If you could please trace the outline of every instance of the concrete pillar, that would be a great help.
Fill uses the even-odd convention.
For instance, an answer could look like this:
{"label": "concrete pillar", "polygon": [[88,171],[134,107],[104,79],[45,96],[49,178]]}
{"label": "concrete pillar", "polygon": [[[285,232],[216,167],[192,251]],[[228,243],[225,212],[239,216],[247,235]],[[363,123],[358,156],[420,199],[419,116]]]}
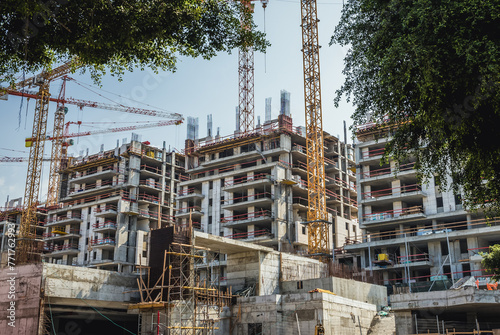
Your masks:
{"label": "concrete pillar", "polygon": [[227,307],[223,307],[223,309],[220,315],[220,320],[219,329],[215,331],[215,335],[227,335],[231,334],[230,328],[231,322],[231,316],[232,316],[230,308],[226,306]]}
{"label": "concrete pillar", "polygon": [[414,321],[412,317],[411,311],[398,311],[394,312],[394,316],[395,314],[396,335],[405,335],[414,334],[413,329],[414,331],[415,324],[414,326]]}
{"label": "concrete pillar", "polygon": [[401,181],[399,180],[394,180],[391,182],[392,194],[392,195],[397,196],[399,196],[401,193]]}
{"label": "concrete pillar", "polygon": [[441,245],[439,241],[428,242],[428,249],[429,257],[432,262],[432,266],[430,270],[431,275],[435,275],[438,274],[441,264],[442,253],[441,249]]}
{"label": "concrete pillar", "polygon": [[432,228],[433,230],[437,230],[438,229],[437,227],[438,223],[437,220],[432,220]]}
{"label": "concrete pillar", "polygon": [[471,229],[472,227],[472,216],[469,214],[466,215],[467,223],[467,229]]}

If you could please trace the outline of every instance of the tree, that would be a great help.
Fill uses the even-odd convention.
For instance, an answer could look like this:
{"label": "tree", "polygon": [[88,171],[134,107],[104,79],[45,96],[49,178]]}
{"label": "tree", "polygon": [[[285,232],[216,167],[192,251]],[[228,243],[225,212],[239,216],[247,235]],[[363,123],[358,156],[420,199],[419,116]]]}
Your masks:
{"label": "tree", "polygon": [[500,0],[466,0],[462,1],[446,0],[433,1],[425,0],[349,0],[343,8],[341,20],[336,28],[330,44],[337,43],[351,46],[345,58],[345,82],[337,92],[335,100],[337,104],[343,94],[355,104],[354,128],[369,121],[392,124],[391,137],[387,144],[385,158],[391,157],[400,162],[410,156],[415,156],[417,170],[423,181],[434,175],[442,188],[451,187],[461,195],[465,205],[471,209],[485,209],[492,215],[500,209],[500,143],[499,139],[500,119]]}
{"label": "tree", "polygon": [[97,81],[104,72],[106,65],[112,74],[120,75],[134,67],[170,70],[175,70],[176,59],[180,56],[211,58],[218,52],[229,52],[234,48],[252,44],[256,50],[264,50],[268,44],[262,33],[255,30],[255,25],[245,29],[240,24],[240,15],[252,15],[239,4],[232,1],[208,0],[96,0],[81,0],[77,1],[61,0],[3,0],[0,4],[0,76],[12,80],[14,74],[20,71],[35,72],[71,57],[78,56],[84,69],[89,69]]}
{"label": "tree", "polygon": [[489,247],[489,252],[487,253],[480,253],[483,257],[482,262],[483,267],[489,272],[493,274],[493,279],[497,281],[500,280],[500,245],[497,244]]}

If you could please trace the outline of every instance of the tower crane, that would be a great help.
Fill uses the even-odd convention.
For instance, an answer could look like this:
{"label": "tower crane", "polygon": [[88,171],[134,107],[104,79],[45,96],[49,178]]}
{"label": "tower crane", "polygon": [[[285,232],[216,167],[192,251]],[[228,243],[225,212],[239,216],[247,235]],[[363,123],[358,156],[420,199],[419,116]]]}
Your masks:
{"label": "tower crane", "polygon": [[40,260],[37,245],[35,227],[37,223],[36,218],[36,210],[39,193],[42,170],[42,161],[45,141],[40,140],[46,137],[46,131],[50,93],[50,82],[69,73],[72,68],[78,67],[78,59],[73,59],[50,71],[45,71],[35,76],[22,81],[14,85],[13,89],[17,90],[25,87],[34,85],[39,87],[37,96],[32,133],[32,138],[35,139],[34,144],[30,149],[28,162],[28,166],[24,198],[24,203],[21,222],[19,232],[18,244],[16,249],[17,257],[16,261],[21,264]]}
{"label": "tower crane", "polygon": [[329,237],[328,214],[326,204],[324,149],[321,97],[320,72],[318,31],[317,4],[316,0],[301,0],[301,18],[302,40],[304,87],[307,165],[308,187],[308,210],[307,214],[308,236],[308,249],[310,255],[326,262],[330,255]]}
{"label": "tower crane", "polygon": [[[240,127],[240,131],[244,132],[253,131],[255,126],[254,117],[254,51],[252,47],[248,45],[245,45],[239,48],[239,67],[238,71],[239,75],[239,108],[240,118],[239,123]],[[242,13],[241,20],[241,24],[244,29],[250,30],[253,11],[252,0],[240,0],[246,12]],[[264,11],[267,6],[268,0],[261,0]]]}
{"label": "tower crane", "polygon": [[[116,104],[111,104],[86,100],[65,97],[66,82],[74,79],[64,75],[62,78],[63,82],[61,88],[58,98],[49,97],[49,101],[57,103],[57,108],[54,117],[54,130],[52,146],[52,159],[50,162],[49,182],[46,206],[56,205],[58,201],[58,190],[60,182],[60,176],[58,172],[61,168],[61,164],[67,160],[67,147],[62,141],[65,116],[67,109],[64,104],[77,105],[81,110],[85,107],[96,108],[156,117],[175,120],[166,124],[159,124],[159,126],[174,124],[179,124],[183,122],[183,116],[180,114],[148,109],[137,108]],[[26,90],[20,91],[12,88],[4,89],[4,94],[29,98],[38,99],[36,92]]]}
{"label": "tower crane", "polygon": [[[54,137],[55,141],[52,152],[50,177],[56,176],[49,186],[49,192],[48,199],[50,203],[57,203],[58,173],[62,158],[65,153],[65,148],[60,138],[64,138],[62,131],[64,125],[65,103],[72,103],[77,105],[81,108],[85,106],[119,110],[124,112],[169,118],[174,120],[159,122],[158,125],[180,124],[183,120],[182,115],[175,113],[167,113],[122,106],[115,106],[74,99],[65,100],[65,82],[68,78],[64,80],[58,99],[50,98],[49,90],[51,81],[64,76],[70,72],[72,68],[79,68],[79,62],[76,58],[50,71],[44,71],[40,74],[22,81],[5,90],[8,94],[18,95],[37,99],[32,132],[27,174],[22,217],[17,248],[18,254],[17,260],[20,264],[40,260],[35,239],[36,209],[38,201],[42,168],[44,145],[46,137],[46,131],[49,101],[56,101],[58,105],[54,122]],[[21,88],[29,87],[33,85],[39,87],[38,94],[18,92]],[[131,129],[139,129],[131,127],[121,127],[123,131]]]}

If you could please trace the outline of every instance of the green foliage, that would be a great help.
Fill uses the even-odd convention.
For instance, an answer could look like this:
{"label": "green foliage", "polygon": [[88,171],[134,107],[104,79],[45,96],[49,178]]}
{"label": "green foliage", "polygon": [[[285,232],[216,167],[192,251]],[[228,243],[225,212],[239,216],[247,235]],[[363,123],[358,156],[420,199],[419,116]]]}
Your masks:
{"label": "green foliage", "polygon": [[12,79],[13,74],[22,70],[29,72],[36,72],[77,55],[86,69],[90,70],[96,80],[104,73],[106,65],[112,74],[120,75],[136,67],[169,70],[175,70],[176,59],[180,56],[202,57],[208,59],[215,56],[217,52],[229,52],[234,48],[252,44],[256,50],[264,50],[268,44],[262,32],[256,32],[254,24],[244,29],[240,23],[241,12],[245,16],[252,15],[237,2],[214,0],[79,0],[1,0],[0,5],[0,76]]}
{"label": "green foliage", "polygon": [[341,20],[330,42],[351,46],[345,58],[345,84],[337,91],[336,104],[343,94],[355,104],[354,128],[369,121],[389,120],[398,126],[387,146],[386,156],[401,161],[410,156],[416,157],[418,170],[424,182],[429,176],[435,175],[439,184],[446,188],[452,186],[456,193],[461,193],[465,205],[471,209],[484,208],[492,214],[500,209],[500,144],[500,0],[437,0],[349,0],[344,6]]}
{"label": "green foliage", "polygon": [[496,244],[497,245],[490,246],[489,251],[488,253],[480,253],[483,257],[482,262],[482,266],[489,272],[494,274],[493,279],[497,281],[500,280],[500,245]]}

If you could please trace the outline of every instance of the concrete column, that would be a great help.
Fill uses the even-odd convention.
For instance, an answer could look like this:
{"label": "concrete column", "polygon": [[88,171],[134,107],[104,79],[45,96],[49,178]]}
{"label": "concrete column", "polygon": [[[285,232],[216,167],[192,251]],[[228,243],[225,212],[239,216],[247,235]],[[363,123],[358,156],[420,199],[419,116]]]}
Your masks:
{"label": "concrete column", "polygon": [[438,229],[437,227],[438,223],[437,220],[432,220],[432,228],[433,230],[437,230]]}
{"label": "concrete column", "polygon": [[413,331],[415,327],[413,318],[412,317],[411,311],[397,311],[393,314],[395,314],[396,335],[407,335],[415,333]]}
{"label": "concrete column", "polygon": [[428,251],[430,259],[433,263],[431,269],[430,267],[430,271],[431,275],[435,275],[438,274],[441,264],[442,253],[441,249],[441,245],[439,241],[428,242]]}
{"label": "concrete column", "polygon": [[468,214],[466,215],[467,223],[467,229],[471,229],[472,227],[472,218],[470,214]]}
{"label": "concrete column", "polygon": [[401,181],[399,180],[393,180],[391,183],[392,191],[392,195],[397,196],[399,196],[401,193]]}
{"label": "concrete column", "polygon": [[223,309],[220,315],[220,320],[219,329],[215,331],[215,335],[227,335],[231,334],[230,330],[231,320],[231,316],[232,316],[230,308],[226,306],[227,307],[223,307]]}

